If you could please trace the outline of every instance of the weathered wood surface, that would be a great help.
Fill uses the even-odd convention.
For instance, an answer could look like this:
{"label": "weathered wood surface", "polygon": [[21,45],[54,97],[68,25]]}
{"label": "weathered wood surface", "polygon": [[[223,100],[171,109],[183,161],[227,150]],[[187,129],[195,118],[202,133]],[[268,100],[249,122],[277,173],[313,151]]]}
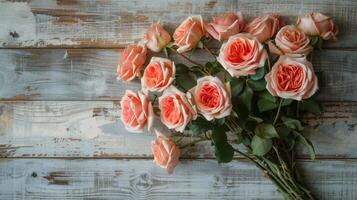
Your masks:
{"label": "weathered wood surface", "polygon": [[[0,50],[0,99],[5,100],[118,100],[124,93],[126,89],[139,90],[141,81],[127,82],[116,80],[116,66],[120,56],[121,50],[90,49],[45,49],[36,50],[32,49],[30,50]],[[357,55],[355,51],[351,50],[325,50],[314,52],[314,63],[316,71],[321,72],[320,89],[318,99],[326,101],[357,101]],[[206,61],[211,58],[203,51],[198,50],[192,54],[192,59],[202,62]],[[175,61],[183,61],[176,57],[173,56]]]}
{"label": "weathered wood surface", "polygon": [[[130,133],[125,130],[119,118],[119,102],[103,101],[18,101],[14,102],[0,102],[0,157],[94,157],[121,158],[152,157],[150,146],[151,142],[155,137],[147,133]],[[309,125],[305,132],[309,135],[316,147],[318,158],[357,158],[357,131],[356,127],[357,117],[357,103],[335,103],[331,102],[325,104],[326,110],[322,117],[306,116],[305,120]],[[209,141],[195,147],[185,153],[182,157],[199,158],[212,158],[214,154]],[[299,157],[307,157],[304,152]]]}
{"label": "weathered wood surface", "polygon": [[[150,160],[109,160],[105,159],[89,160],[35,159],[6,159],[0,161],[0,199],[7,199],[125,199],[240,199],[244,200],[255,199],[265,199],[274,200],[282,198],[270,181],[264,178],[261,173],[253,164],[240,160],[227,164],[220,165],[214,160],[183,160],[176,169],[173,175],[168,175],[165,170],[159,168]],[[313,190],[315,195],[321,199],[328,200],[332,199],[353,200],[357,198],[357,173],[357,162],[353,160],[344,160],[338,161],[324,160],[315,162],[302,161],[303,176],[307,178],[307,183]]]}
{"label": "weathered wood surface", "polygon": [[241,11],[248,20],[259,15],[275,12],[285,16],[287,22],[294,23],[297,17],[313,11],[333,16],[340,29],[339,41],[326,44],[328,47],[339,48],[357,48],[357,42],[355,33],[357,29],[357,2],[353,0],[324,0],[316,1],[304,0],[300,1],[290,0],[283,1],[279,0],[264,1],[260,0],[231,0],[223,1],[201,0],[196,1],[188,0],[175,1],[177,0],[161,1],[148,0],[139,2],[126,0],[108,1],[80,0],[73,1],[61,0],[33,0],[28,2],[0,0],[0,47],[106,47],[122,47],[130,43],[140,40],[148,27],[153,21],[162,20],[172,33],[174,28],[190,14],[201,14],[207,21],[212,16],[228,11]]}

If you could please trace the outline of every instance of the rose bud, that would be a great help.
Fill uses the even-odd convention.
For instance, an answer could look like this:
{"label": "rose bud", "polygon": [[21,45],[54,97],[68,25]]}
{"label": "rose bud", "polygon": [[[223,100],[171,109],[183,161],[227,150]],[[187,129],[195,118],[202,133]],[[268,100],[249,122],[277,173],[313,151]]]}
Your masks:
{"label": "rose bud", "polygon": [[197,107],[199,113],[200,113],[208,120],[217,119],[225,117],[230,115],[232,108],[231,99],[231,95],[230,86],[223,84],[221,80],[216,77],[208,76],[197,79],[197,85],[192,91],[194,98],[195,103]]}
{"label": "rose bud", "polygon": [[268,40],[274,36],[277,32],[283,25],[284,24],[280,16],[275,14],[270,14],[272,15],[261,16],[254,19],[253,21],[246,25],[245,30],[245,31],[249,33],[253,36],[257,37],[257,38],[260,42],[264,42]]}
{"label": "rose bud", "polygon": [[145,38],[146,45],[151,51],[155,52],[159,52],[171,41],[171,37],[170,35],[163,27],[158,21],[157,23],[153,23],[147,31],[144,40]]}
{"label": "rose bud", "polygon": [[141,83],[144,90],[155,91],[161,92],[162,91],[171,85],[175,77],[175,67],[174,63],[170,60],[163,58],[156,57],[152,57],[152,58],[149,64],[145,69],[143,75]]}
{"label": "rose bud", "polygon": [[159,97],[159,106],[161,113],[160,112],[162,122],[170,129],[174,129],[179,132],[183,132],[188,123],[192,120],[196,119],[197,115],[196,108],[193,106],[190,93],[185,94],[174,87],[172,86],[166,89],[161,97]]}
{"label": "rose bud", "polygon": [[222,45],[220,51],[219,56],[217,59],[220,64],[234,77],[253,75],[256,73],[255,70],[261,67],[263,67],[267,58],[267,53],[263,46],[257,39],[253,37],[248,34],[236,34],[238,35],[231,36],[227,42]]}
{"label": "rose bud", "polygon": [[128,131],[135,132],[143,132],[144,127],[148,124],[148,130],[151,131],[153,123],[154,117],[152,105],[149,100],[149,96],[140,91],[138,93],[128,90],[127,89],[120,102],[121,108],[121,120],[125,126]]}
{"label": "rose bud", "polygon": [[180,53],[186,52],[196,47],[201,38],[205,35],[204,24],[201,16],[199,15],[195,15],[189,17],[179,25],[179,26],[175,31],[173,36],[174,42],[175,45],[179,47],[177,50]]}
{"label": "rose bud", "polygon": [[229,37],[238,33],[244,28],[244,21],[241,12],[237,12],[239,13],[225,13],[217,17],[214,17],[211,23],[207,24],[206,25],[205,27],[207,32],[215,39],[220,41],[225,40],[227,40]]}
{"label": "rose bud", "polygon": [[281,56],[278,61],[274,65],[271,71],[264,77],[267,82],[267,86],[266,87],[270,94],[274,96],[278,96],[282,98],[298,100],[306,99],[310,97],[317,91],[318,87],[318,82],[311,63],[306,60],[306,57],[294,58],[289,57],[285,56]]}
{"label": "rose bud", "polygon": [[131,44],[126,47],[121,56],[119,64],[117,68],[117,74],[118,78],[127,81],[129,81],[140,75],[140,71],[142,67],[146,60],[146,55],[147,51],[145,46],[140,44]]}
{"label": "rose bud", "polygon": [[323,38],[324,40],[328,40],[332,39],[335,40],[338,33],[338,29],[335,25],[331,17],[326,16],[320,13],[311,13],[303,17],[299,17],[297,21],[296,26],[303,31],[308,35],[315,36],[319,36]]}
{"label": "rose bud", "polygon": [[276,54],[281,55],[285,55],[295,57],[300,57],[304,55],[308,55],[311,51],[313,47],[309,45],[310,41],[310,39],[306,36],[304,32],[297,28],[293,25],[287,25],[280,29],[280,30],[277,34],[275,40],[275,45],[271,42],[268,43],[270,52]]}
{"label": "rose bud", "polygon": [[171,138],[167,137],[161,133],[157,131],[155,132],[158,136],[156,140],[152,142],[151,149],[152,147],[152,152],[154,156],[154,162],[159,166],[167,170],[167,171],[170,175],[179,162],[180,150],[175,144]]}

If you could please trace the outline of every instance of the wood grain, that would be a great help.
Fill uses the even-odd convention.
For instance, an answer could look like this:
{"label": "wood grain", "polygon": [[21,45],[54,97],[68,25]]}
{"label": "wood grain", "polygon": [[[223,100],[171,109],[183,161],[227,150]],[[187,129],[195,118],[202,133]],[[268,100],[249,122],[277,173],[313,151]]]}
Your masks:
{"label": "wood grain", "polygon": [[[118,100],[124,93],[125,89],[139,90],[141,81],[127,82],[116,80],[116,66],[120,56],[121,50],[91,49],[45,49],[36,50],[32,49],[30,50],[0,50],[0,100]],[[320,91],[317,99],[325,101],[357,101],[357,55],[355,51],[349,50],[344,51],[338,50],[326,50],[314,52],[314,61],[315,69],[320,75]],[[198,50],[191,55],[192,59],[203,63],[211,58],[203,51]],[[179,62],[184,62],[180,59],[173,55],[173,60]]]}
{"label": "wood grain", "polygon": [[163,1],[147,0],[138,2],[122,0],[112,1],[78,0],[74,1],[52,0],[45,1],[39,0],[25,1],[10,1],[0,0],[0,47],[10,48],[43,47],[49,48],[56,47],[90,47],[121,48],[130,43],[136,42],[141,39],[149,26],[154,21],[161,20],[172,34],[175,27],[189,15],[200,14],[207,20],[220,13],[230,11],[241,11],[248,21],[260,15],[276,12],[284,16],[287,23],[294,23],[297,17],[312,12],[321,12],[333,17],[338,25],[340,30],[338,42],[329,42],[326,46],[330,48],[356,48],[357,44],[355,33],[357,29],[357,2],[353,0],[324,0],[318,1],[304,0],[300,1],[290,0],[283,1],[277,0],[264,1],[260,0],[231,0],[223,1],[201,0],[196,1],[186,0],[177,1],[173,0]]}
{"label": "wood grain", "polygon": [[[165,170],[158,167],[150,160],[109,160],[105,159],[89,160],[33,159],[6,159],[0,161],[0,199],[53,199],[174,199],[242,199],[246,200],[255,199],[274,200],[282,198],[270,181],[264,178],[259,170],[253,165],[242,160],[220,165],[214,160],[184,160],[177,167],[173,175],[168,175]],[[321,199],[327,200],[331,199],[352,200],[357,198],[356,186],[357,178],[356,174],[357,164],[355,160],[337,161],[324,160],[311,162],[305,161],[300,162],[303,172],[303,176],[307,178],[308,184],[313,190],[315,195]]]}
{"label": "wood grain", "polygon": [[[131,133],[125,130],[119,118],[120,112],[118,102],[104,101],[18,101],[14,102],[0,102],[0,157],[87,157],[110,158],[152,158],[150,145],[155,136],[148,133]],[[357,158],[357,131],[356,127],[357,115],[357,103],[338,103],[331,102],[325,104],[326,112],[320,117],[306,116],[305,120],[309,126],[305,130],[315,145],[318,158]],[[183,157],[190,158],[214,158],[214,151],[208,140],[184,152]],[[299,157],[308,157],[303,148]],[[188,140],[195,140],[196,138],[187,137]]]}

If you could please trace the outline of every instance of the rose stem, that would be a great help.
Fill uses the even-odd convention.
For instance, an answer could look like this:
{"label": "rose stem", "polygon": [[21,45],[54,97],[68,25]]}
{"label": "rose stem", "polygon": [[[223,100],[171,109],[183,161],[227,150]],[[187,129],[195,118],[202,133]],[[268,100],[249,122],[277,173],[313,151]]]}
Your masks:
{"label": "rose stem", "polygon": [[269,55],[267,59],[269,71],[271,71],[271,67],[270,58]]}
{"label": "rose stem", "polygon": [[206,45],[203,45],[204,49],[211,55],[212,55],[212,56],[216,61],[216,57],[215,54],[211,51],[213,50],[209,49]]}
{"label": "rose stem", "polygon": [[207,139],[203,138],[199,138],[201,139],[198,139],[189,143],[182,146],[179,146],[180,149],[183,149],[188,147],[191,146],[195,145],[195,144],[203,141],[207,141]]}
{"label": "rose stem", "polygon": [[283,100],[281,97],[280,100],[277,112],[275,118],[273,122],[273,125],[275,125],[278,119],[280,112]]}
{"label": "rose stem", "polygon": [[195,61],[194,61],[185,55],[178,52],[174,49],[170,47],[167,47],[176,54],[180,56],[193,64],[199,66],[203,67],[203,66]]}

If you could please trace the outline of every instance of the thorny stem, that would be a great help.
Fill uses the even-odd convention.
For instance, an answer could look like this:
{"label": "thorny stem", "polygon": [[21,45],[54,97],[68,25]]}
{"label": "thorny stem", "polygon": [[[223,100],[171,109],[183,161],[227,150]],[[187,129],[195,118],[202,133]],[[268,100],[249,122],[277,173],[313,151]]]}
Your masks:
{"label": "thorny stem", "polygon": [[171,51],[185,59],[195,65],[202,67],[205,67],[203,66],[199,63],[191,59],[185,55],[181,53],[177,52],[178,51],[173,48],[172,47],[168,47]]}
{"label": "thorny stem", "polygon": [[278,109],[275,117],[273,123],[273,125],[275,125],[279,117],[282,104],[283,100],[284,99],[280,98],[279,103]]}

